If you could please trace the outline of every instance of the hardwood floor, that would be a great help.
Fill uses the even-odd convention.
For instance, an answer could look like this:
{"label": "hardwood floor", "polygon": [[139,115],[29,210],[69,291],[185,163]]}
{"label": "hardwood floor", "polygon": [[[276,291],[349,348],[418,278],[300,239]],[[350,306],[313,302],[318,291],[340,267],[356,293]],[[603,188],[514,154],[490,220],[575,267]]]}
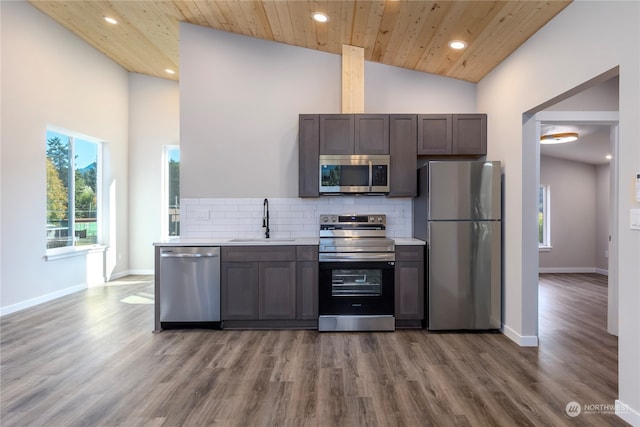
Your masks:
{"label": "hardwood floor", "polygon": [[[499,333],[432,333],[422,330],[403,330],[390,333],[319,333],[315,331],[169,331],[153,334],[152,277],[129,277],[102,288],[94,288],[1,318],[0,426],[420,426],[622,426],[626,423],[600,407],[594,412],[593,405],[612,405],[617,394],[617,338],[606,334],[606,279],[596,275],[544,275],[540,279],[540,348],[521,348]],[[564,407],[573,400],[585,408],[577,417],[568,417]]]}

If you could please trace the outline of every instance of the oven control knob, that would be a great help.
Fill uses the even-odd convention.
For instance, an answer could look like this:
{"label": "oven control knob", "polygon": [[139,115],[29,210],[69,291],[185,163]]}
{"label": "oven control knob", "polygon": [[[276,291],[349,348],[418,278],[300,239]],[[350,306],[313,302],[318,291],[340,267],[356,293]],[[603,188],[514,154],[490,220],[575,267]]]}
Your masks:
{"label": "oven control knob", "polygon": [[325,223],[329,221],[329,217],[325,216],[323,217],[322,218],[322,222],[324,222]]}
{"label": "oven control knob", "polygon": [[382,217],[378,217],[377,219],[379,223],[382,223],[383,222],[383,218]]}

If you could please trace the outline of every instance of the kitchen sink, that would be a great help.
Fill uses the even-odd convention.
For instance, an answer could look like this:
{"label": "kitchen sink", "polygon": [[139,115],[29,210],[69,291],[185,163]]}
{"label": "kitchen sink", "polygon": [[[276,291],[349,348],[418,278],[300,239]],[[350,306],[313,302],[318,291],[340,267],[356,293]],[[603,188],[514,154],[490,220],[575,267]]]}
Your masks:
{"label": "kitchen sink", "polygon": [[237,239],[232,239],[228,241],[230,242],[247,243],[259,243],[280,242],[292,242],[296,240],[297,239],[277,239],[271,238],[267,239],[263,238],[259,239],[251,238],[235,238]]}

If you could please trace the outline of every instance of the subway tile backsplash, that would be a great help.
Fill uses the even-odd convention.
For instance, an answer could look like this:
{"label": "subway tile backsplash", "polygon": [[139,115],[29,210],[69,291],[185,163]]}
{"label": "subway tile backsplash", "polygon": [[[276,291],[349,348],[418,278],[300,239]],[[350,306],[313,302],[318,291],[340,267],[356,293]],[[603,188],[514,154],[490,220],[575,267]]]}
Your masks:
{"label": "subway tile backsplash", "polygon": [[[393,238],[404,238],[412,236],[412,198],[389,198],[377,196],[341,197],[324,197],[316,199],[288,198],[269,198],[270,228],[270,237],[277,238],[319,237],[319,214],[387,214],[387,236]],[[264,231],[262,227],[263,209],[263,198],[182,198],[181,203],[181,238],[264,238]]]}

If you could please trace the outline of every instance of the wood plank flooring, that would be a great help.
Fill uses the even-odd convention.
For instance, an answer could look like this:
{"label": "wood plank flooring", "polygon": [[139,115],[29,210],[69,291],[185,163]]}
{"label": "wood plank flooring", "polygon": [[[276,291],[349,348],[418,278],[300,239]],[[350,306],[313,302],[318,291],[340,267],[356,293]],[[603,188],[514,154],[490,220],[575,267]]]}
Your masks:
{"label": "wood plank flooring", "polygon": [[147,304],[153,296],[152,276],[132,276],[100,288],[92,288],[0,319],[0,422],[1,426],[458,426],[625,426],[624,422],[605,410],[569,417],[564,409],[571,400],[583,404],[613,404],[617,394],[617,338],[606,334],[606,279],[596,275],[542,275],[540,279],[540,348],[521,348],[499,333],[432,333],[422,330],[403,330],[390,333],[319,333],[315,331],[214,331],[198,330],[153,332],[153,305]]}

